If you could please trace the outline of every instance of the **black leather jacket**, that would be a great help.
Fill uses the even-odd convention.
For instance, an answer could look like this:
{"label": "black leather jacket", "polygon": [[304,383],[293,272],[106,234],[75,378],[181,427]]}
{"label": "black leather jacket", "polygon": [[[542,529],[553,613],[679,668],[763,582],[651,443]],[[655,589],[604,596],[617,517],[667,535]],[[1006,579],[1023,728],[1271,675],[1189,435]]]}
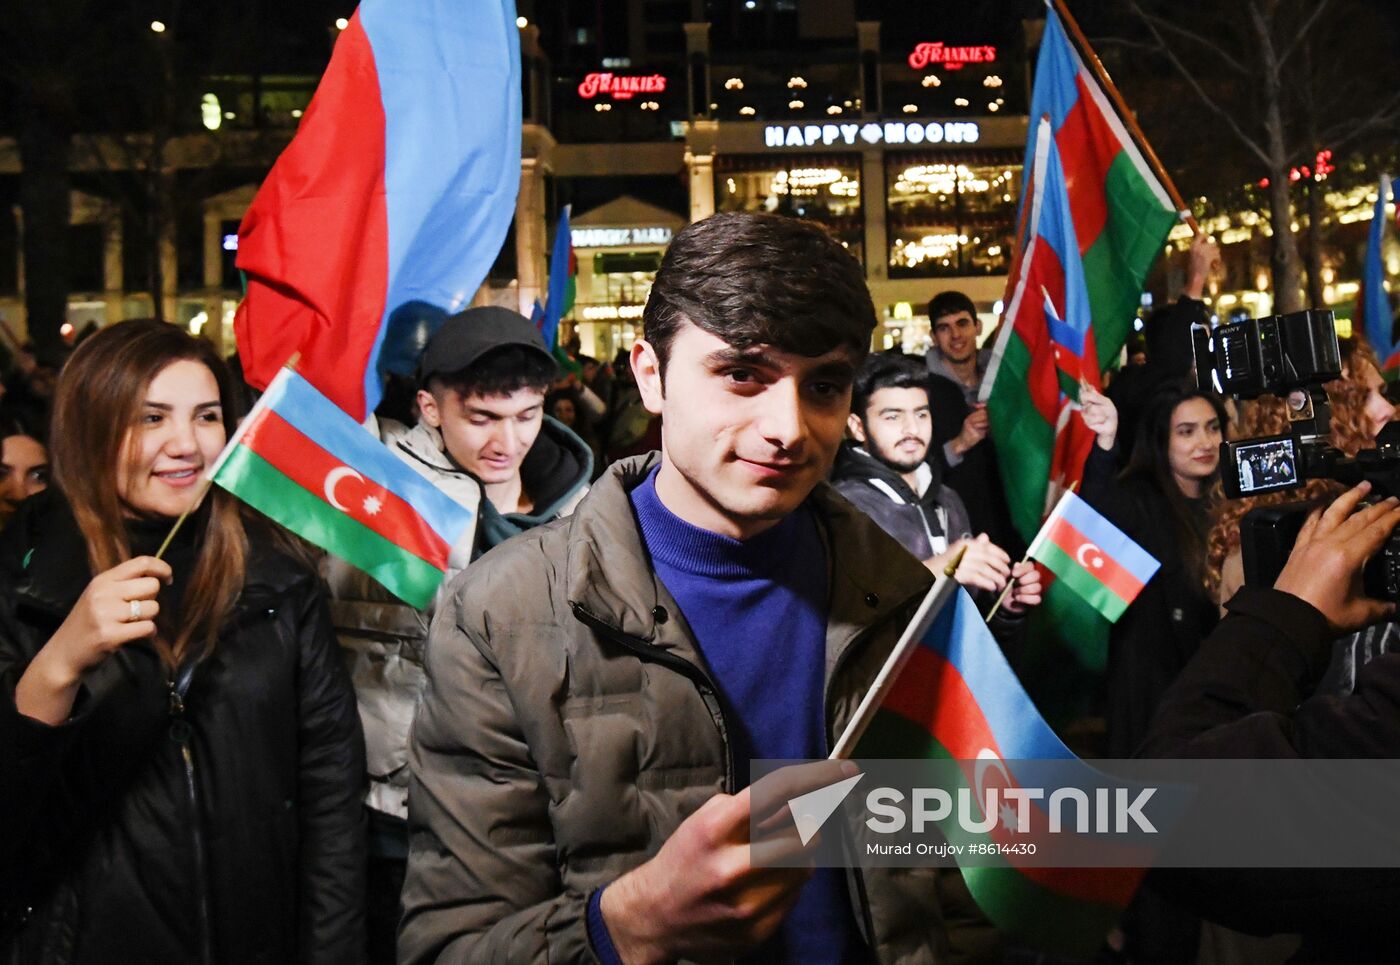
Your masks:
{"label": "black leather jacket", "polygon": [[140,962],[220,963],[363,962],[364,839],[360,804],[364,779],[363,743],[351,685],[339,659],[319,583],[313,574],[253,537],[245,589],[212,654],[170,675],[149,643],[129,643],[87,675],[69,721],[52,728],[17,713],[14,688],[30,660],[63,620],[91,577],[82,538],[62,497],[45,495],[27,503],[0,540],[0,866],[0,960],[30,963]]}

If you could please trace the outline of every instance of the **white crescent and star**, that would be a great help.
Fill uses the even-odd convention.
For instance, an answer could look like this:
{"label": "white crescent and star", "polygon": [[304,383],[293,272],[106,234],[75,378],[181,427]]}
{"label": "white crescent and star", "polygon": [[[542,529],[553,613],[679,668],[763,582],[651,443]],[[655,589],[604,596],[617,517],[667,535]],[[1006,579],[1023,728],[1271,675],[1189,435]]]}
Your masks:
{"label": "white crescent and star", "polygon": [[338,483],[346,477],[352,477],[363,483],[364,479],[356,470],[346,466],[340,466],[328,473],[325,479],[324,488],[324,494],[330,505],[343,512],[348,512],[349,508],[345,505],[338,502],[335,496],[335,490]]}
{"label": "white crescent and star", "polygon": [[[1087,568],[1100,569],[1105,565],[1101,549],[1095,544],[1086,542],[1081,545],[1076,554],[1076,559],[1080,566]],[[1093,559],[1086,559],[1092,553]]]}

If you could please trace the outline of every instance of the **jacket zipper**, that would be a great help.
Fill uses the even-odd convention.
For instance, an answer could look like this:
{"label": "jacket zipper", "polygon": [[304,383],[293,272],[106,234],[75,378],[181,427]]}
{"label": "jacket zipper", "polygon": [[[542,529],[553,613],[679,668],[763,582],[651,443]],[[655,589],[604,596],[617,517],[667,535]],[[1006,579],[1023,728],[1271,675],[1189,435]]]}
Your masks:
{"label": "jacket zipper", "polygon": [[179,673],[178,678],[169,680],[170,714],[171,718],[170,737],[179,747],[182,758],[196,878],[200,957],[201,965],[213,965],[212,934],[210,917],[207,872],[207,858],[197,791],[194,756],[190,740],[191,726],[186,717],[184,698],[189,688],[197,661],[192,661]]}
{"label": "jacket zipper", "polygon": [[719,731],[725,750],[725,789],[728,794],[736,794],[733,752],[723,708],[714,682],[704,670],[690,661],[654,647],[643,640],[620,630],[593,614],[579,603],[570,603],[575,617],[597,633],[643,659],[659,663],[685,676],[695,684]]}

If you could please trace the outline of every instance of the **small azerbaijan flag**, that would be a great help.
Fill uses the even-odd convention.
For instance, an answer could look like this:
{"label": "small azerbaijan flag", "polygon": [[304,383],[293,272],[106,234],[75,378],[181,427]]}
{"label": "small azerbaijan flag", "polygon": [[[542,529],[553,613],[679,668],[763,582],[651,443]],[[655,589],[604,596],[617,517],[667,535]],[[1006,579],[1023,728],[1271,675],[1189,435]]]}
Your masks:
{"label": "small azerbaijan flag", "polygon": [[1043,564],[1109,621],[1115,623],[1159,568],[1160,563],[1072,491],[1065,491],[1027,551],[1027,556]]}
{"label": "small azerbaijan flag", "polygon": [[429,605],[444,576],[452,548],[469,530],[474,516],[401,461],[375,437],[290,368],[282,368],[209,471],[209,479],[300,536],[357,566],[401,599],[418,608]]}
{"label": "small azerbaijan flag", "polygon": [[[1075,756],[1046,723],[1010,667],[971,598],[950,579],[942,579],[929,593],[832,752],[832,758],[897,760],[944,759],[960,762],[973,800],[983,801],[988,788],[1027,786],[1020,778],[1026,762],[1063,762],[1064,773],[1082,772],[1087,787],[1109,781]],[[1045,952],[1079,957],[1092,955],[1123,913],[1156,853],[1082,840],[1075,843],[1105,857],[1102,867],[1043,867],[1009,853],[998,864],[965,864],[960,870],[973,897],[987,918],[1012,939]],[[969,834],[946,820],[939,825],[949,842],[1017,841],[1007,826],[998,822],[984,835]],[[1032,807],[1030,840],[1048,841],[1045,810]]]}

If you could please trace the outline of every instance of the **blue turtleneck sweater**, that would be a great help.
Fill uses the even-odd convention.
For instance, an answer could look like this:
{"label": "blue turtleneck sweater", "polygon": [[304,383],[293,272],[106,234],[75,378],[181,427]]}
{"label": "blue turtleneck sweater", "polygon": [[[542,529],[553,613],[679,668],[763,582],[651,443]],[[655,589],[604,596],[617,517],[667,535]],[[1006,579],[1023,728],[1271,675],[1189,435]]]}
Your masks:
{"label": "blue turtleneck sweater", "polygon": [[[824,693],[828,574],[826,551],[812,510],[805,505],[763,533],[744,541],[709,532],[682,520],[663,505],[655,490],[655,471],[629,495],[657,577],[675,599],[694,635],[726,710],[738,786],[748,785],[751,759],[819,759],[828,753],[825,731]],[[830,964],[863,960],[842,870],[818,869],[772,943],[752,953],[751,960]],[[600,889],[590,906],[590,930],[595,946],[607,944],[598,905]]]}

